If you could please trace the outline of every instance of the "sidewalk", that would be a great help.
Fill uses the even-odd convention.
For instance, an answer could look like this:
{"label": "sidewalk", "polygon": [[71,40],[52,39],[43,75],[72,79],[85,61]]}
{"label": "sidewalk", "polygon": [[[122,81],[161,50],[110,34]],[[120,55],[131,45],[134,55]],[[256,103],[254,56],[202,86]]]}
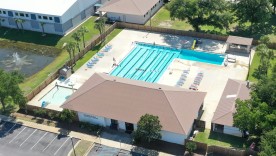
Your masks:
{"label": "sidewalk", "polygon": [[99,138],[95,136],[85,134],[73,131],[69,131],[65,129],[58,128],[40,124],[19,119],[15,119],[6,116],[0,115],[0,119],[4,121],[15,122],[21,124],[25,126],[42,130],[47,131],[54,133],[63,134],[80,139],[89,141],[107,146],[108,146],[121,149],[124,150],[130,151],[133,149],[141,154],[150,155],[169,156],[170,154],[159,152],[156,154],[158,152],[135,146],[128,144],[115,141],[104,138]]}

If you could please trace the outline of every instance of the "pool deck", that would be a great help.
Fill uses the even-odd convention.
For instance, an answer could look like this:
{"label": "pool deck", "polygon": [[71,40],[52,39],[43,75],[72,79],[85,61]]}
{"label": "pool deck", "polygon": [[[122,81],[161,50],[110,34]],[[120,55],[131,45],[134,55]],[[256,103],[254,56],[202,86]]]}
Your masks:
{"label": "pool deck", "polygon": [[[232,54],[236,56],[236,63],[229,63],[226,67],[222,65],[221,66],[197,62],[179,59],[174,59],[157,83],[166,85],[175,86],[184,69],[191,69],[184,84],[182,87],[188,89],[193,82],[195,77],[198,72],[203,72],[204,76],[199,86],[199,91],[207,92],[204,103],[204,112],[200,120],[206,121],[206,128],[211,129],[211,120],[219,101],[228,78],[240,80],[245,80],[248,72],[248,67],[249,57],[247,56],[238,55]],[[99,62],[91,68],[88,68],[86,64],[79,69],[69,78],[71,80],[64,82],[60,82],[59,80],[55,80],[36,96],[32,100],[27,103],[30,105],[41,106],[39,99],[49,92],[56,84],[68,87],[72,87],[68,85],[73,84],[73,88],[77,89],[96,72],[103,73],[110,73],[112,70],[113,58],[115,58],[117,64],[124,59],[134,46],[133,42],[142,42],[168,46],[176,48],[188,49],[192,46],[192,42],[194,38],[190,37],[155,33],[125,29],[107,44],[112,45],[111,51],[104,53],[105,55],[101,58],[99,58]],[[225,54],[226,46],[225,42],[205,39],[201,39],[203,43],[198,46],[195,50]],[[57,105],[50,105],[45,108],[53,109],[61,111],[62,109]],[[253,49],[252,57],[253,59],[254,51]]]}

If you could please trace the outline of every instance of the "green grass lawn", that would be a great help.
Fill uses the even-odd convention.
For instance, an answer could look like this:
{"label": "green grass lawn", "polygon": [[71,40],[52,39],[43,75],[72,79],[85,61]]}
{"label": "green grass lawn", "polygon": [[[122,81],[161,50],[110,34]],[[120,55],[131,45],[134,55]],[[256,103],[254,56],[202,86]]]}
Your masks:
{"label": "green grass lawn", "polygon": [[211,132],[209,132],[211,131],[206,129],[204,132],[200,132],[196,135],[195,140],[196,141],[208,144],[209,145],[214,145],[226,147],[243,148],[247,147],[246,143],[246,139],[245,138],[237,137],[234,136],[221,133]]}
{"label": "green grass lawn", "polygon": [[[258,31],[253,34],[249,31],[250,22],[244,24],[244,27],[240,28],[239,31],[235,31],[236,26],[238,26],[238,23],[236,22],[230,25],[230,30],[232,31],[227,31],[224,29],[218,29],[208,25],[200,26],[202,32],[205,33],[215,34],[222,35],[229,35],[248,36],[253,37],[258,40],[261,36],[265,35],[269,35],[271,42],[276,43],[276,36],[273,31],[276,27],[276,16],[272,16],[271,20],[269,22],[269,26],[271,27],[268,27],[262,31]],[[165,5],[152,17],[151,22],[152,26],[156,27],[160,27],[169,28],[175,29],[189,31],[194,29],[192,27],[187,21],[171,20],[169,11],[165,9]],[[146,24],[146,25],[150,25],[150,19]]]}
{"label": "green grass lawn", "polygon": [[76,147],[75,146],[75,151],[72,151],[70,156],[84,156],[84,155],[92,145],[94,143],[89,141],[84,140],[80,140],[80,141]]}
{"label": "green grass lawn", "polygon": [[[254,72],[258,67],[260,63],[260,57],[255,53],[253,58],[252,63],[250,67],[248,78],[249,81],[253,82],[257,82],[257,79],[253,77],[253,74]],[[271,63],[272,65],[268,73],[269,74],[271,74],[271,70],[274,65],[276,65],[276,59],[275,59],[271,61],[273,63]],[[274,50],[275,55],[276,54],[276,50]]]}
{"label": "green grass lawn", "polygon": [[[77,28],[69,34],[65,36],[56,35],[50,34],[45,35],[47,36],[42,36],[42,34],[41,32],[37,32],[24,30],[24,32],[21,30],[13,29],[2,27],[0,27],[0,40],[4,40],[5,39],[13,41],[17,41],[31,43],[37,44],[50,46],[54,46],[58,48],[62,48],[63,44],[73,39],[71,38],[72,34],[80,28],[80,26]],[[84,22],[81,26],[86,26],[90,32],[85,35],[85,39],[86,41],[91,40],[94,36],[99,34],[99,31],[96,29],[94,29],[95,22],[94,22],[97,17],[93,16],[91,18]]]}
{"label": "green grass lawn", "polygon": [[91,59],[91,57],[97,53],[101,48],[103,48],[104,45],[110,41],[122,31],[122,29],[113,29],[115,30],[111,32],[106,38],[106,39],[105,43],[101,43],[94,47],[93,49],[86,53],[86,54],[83,58],[78,61],[77,62],[75,66],[74,65],[74,70],[77,70],[78,69],[90,59]]}

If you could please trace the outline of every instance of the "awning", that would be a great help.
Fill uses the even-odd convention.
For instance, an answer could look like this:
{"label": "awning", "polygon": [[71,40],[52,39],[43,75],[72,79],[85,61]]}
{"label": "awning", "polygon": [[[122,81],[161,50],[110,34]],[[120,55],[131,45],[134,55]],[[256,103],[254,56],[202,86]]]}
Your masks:
{"label": "awning", "polygon": [[96,7],[100,7],[104,5],[98,3],[94,5]]}
{"label": "awning", "polygon": [[253,41],[253,38],[249,38],[234,36],[229,36],[226,42],[227,43],[240,45],[251,46]]}

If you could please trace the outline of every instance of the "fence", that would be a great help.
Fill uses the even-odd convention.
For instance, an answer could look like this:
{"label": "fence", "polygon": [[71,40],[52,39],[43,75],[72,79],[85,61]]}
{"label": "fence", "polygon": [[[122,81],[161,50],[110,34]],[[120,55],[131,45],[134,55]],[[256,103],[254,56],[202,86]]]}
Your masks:
{"label": "fence", "polygon": [[[64,65],[68,66],[72,65],[72,63],[78,60],[84,56],[88,51],[92,49],[98,44],[107,36],[116,28],[117,23],[115,23],[107,29],[104,33],[98,36],[92,41],[88,44],[87,44],[85,48],[75,55],[74,58],[73,58],[65,63]],[[29,101],[33,98],[47,86],[57,78],[58,78],[59,72],[60,69],[58,69],[50,76],[45,80],[37,87],[28,94],[25,96],[27,100],[28,101]]]}
{"label": "fence", "polygon": [[257,152],[249,150],[245,150],[233,149],[225,147],[213,146],[208,146],[207,144],[191,140],[186,140],[185,143],[186,145],[189,142],[194,142],[196,144],[197,148],[194,152],[210,156],[216,155],[215,156],[219,155],[220,156],[247,156],[251,155],[253,156],[257,156]]}
{"label": "fence", "polygon": [[[187,31],[171,29],[158,27],[153,27],[142,25],[126,23],[120,22],[116,22],[118,23],[115,23],[111,26],[102,34],[98,36],[93,40],[88,43],[84,49],[80,52],[76,54],[74,58],[65,63],[65,65],[70,65],[84,56],[87,52],[93,48],[98,44],[108,35],[116,28],[121,28],[121,29],[125,28],[138,30],[155,32],[158,33],[164,33],[168,34],[184,36],[188,36],[198,38],[212,39],[213,40],[226,41],[228,36],[223,36],[219,35],[202,33],[198,32]],[[57,70],[49,77],[30,93],[26,96],[26,97],[28,101],[30,100],[55,79],[58,77],[58,71],[60,70]],[[254,45],[258,44],[258,40],[254,40],[253,43]],[[275,47],[276,49],[276,44],[271,44],[270,47]]]}

